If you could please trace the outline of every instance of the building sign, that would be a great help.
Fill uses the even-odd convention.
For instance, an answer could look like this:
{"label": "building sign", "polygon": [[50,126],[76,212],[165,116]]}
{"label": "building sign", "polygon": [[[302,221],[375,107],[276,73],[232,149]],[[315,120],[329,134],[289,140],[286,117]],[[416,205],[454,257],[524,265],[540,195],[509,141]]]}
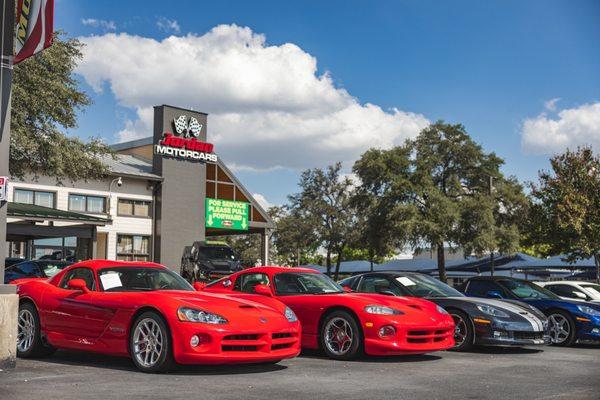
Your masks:
{"label": "building sign", "polygon": [[8,182],[9,180],[7,176],[0,176],[0,202],[4,201],[8,201]]}
{"label": "building sign", "polygon": [[197,140],[203,127],[194,117],[188,119],[183,115],[173,120],[173,122],[177,136],[169,132],[163,132],[163,138],[155,146],[154,153],[160,155],[167,156],[194,161],[209,162],[217,163],[217,155],[213,153],[214,148],[213,144],[204,142]]}
{"label": "building sign", "polygon": [[248,230],[249,226],[249,203],[243,202],[206,198],[205,202],[206,216],[206,227],[211,228],[239,230]]}

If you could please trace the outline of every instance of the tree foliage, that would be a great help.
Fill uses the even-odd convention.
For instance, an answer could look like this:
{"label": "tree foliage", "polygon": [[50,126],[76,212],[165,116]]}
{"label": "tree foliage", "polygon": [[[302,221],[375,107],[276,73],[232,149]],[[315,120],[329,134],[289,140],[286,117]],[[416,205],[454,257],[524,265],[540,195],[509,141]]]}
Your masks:
{"label": "tree foliage", "polygon": [[555,156],[550,160],[552,171],[543,171],[539,173],[539,183],[531,185],[531,197],[532,201],[528,221],[529,230],[527,236],[530,245],[537,245],[544,255],[566,254],[567,261],[594,257],[597,268],[597,278],[600,283],[600,157],[594,154],[591,147],[584,147]]}
{"label": "tree foliage", "polygon": [[54,176],[59,181],[66,179],[74,180],[101,178],[107,171],[106,167],[100,160],[100,156],[112,153],[109,147],[96,138],[87,143],[75,137],[67,137],[61,130],[73,128],[77,125],[77,113],[90,103],[89,97],[79,89],[77,82],[72,75],[77,61],[81,58],[81,43],[76,39],[64,39],[63,34],[59,33],[55,37],[53,45],[44,51],[23,61],[14,67],[12,94],[11,136],[9,165],[11,175],[20,178],[27,174]]}

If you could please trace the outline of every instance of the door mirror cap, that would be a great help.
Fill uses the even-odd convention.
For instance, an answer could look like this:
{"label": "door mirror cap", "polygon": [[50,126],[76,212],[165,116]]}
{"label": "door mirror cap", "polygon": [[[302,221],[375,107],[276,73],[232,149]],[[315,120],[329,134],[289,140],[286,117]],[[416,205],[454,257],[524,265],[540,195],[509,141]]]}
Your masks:
{"label": "door mirror cap", "polygon": [[258,284],[254,286],[254,293],[265,296],[272,297],[272,293],[270,288],[268,285],[262,284]]}
{"label": "door mirror cap", "polygon": [[86,293],[90,291],[87,287],[86,282],[82,279],[72,279],[67,282],[67,286],[69,289],[74,290],[80,291]]}
{"label": "door mirror cap", "polygon": [[353,292],[353,290],[348,286],[345,285],[343,286],[342,287],[344,291],[344,292],[349,293]]}
{"label": "door mirror cap", "polygon": [[206,287],[206,283],[198,282],[194,282],[193,284],[193,288],[197,291],[201,291]]}
{"label": "door mirror cap", "polygon": [[494,290],[490,291],[489,290],[486,294],[486,297],[490,298],[494,298],[501,299],[503,298],[502,294],[498,291]]}

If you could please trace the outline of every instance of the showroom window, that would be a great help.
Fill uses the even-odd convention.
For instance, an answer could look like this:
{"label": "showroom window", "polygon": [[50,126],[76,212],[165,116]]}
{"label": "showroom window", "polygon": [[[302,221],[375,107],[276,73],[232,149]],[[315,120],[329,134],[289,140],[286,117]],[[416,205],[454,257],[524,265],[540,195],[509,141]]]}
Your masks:
{"label": "showroom window", "polygon": [[54,208],[55,193],[51,192],[29,190],[23,189],[15,189],[13,196],[13,202],[18,203],[32,204],[45,207]]}
{"label": "showroom window", "polygon": [[104,197],[96,196],[92,196],[76,194],[69,194],[69,211],[92,213],[96,213],[98,214],[105,213],[106,209],[106,200]]}
{"label": "showroom window", "polygon": [[149,261],[149,236],[135,235],[119,234],[117,237],[117,260],[128,261]]}
{"label": "showroom window", "polygon": [[148,201],[125,199],[119,198],[118,203],[117,212],[119,216],[150,217],[150,202]]}

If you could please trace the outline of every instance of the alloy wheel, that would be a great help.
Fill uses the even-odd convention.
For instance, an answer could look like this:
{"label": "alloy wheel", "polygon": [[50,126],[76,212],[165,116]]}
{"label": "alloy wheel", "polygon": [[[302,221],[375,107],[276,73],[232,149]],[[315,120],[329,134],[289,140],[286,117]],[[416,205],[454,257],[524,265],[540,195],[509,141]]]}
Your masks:
{"label": "alloy wheel", "polygon": [[138,323],[136,327],[132,338],[133,342],[133,348],[134,356],[140,365],[147,368],[153,367],[159,360],[164,347],[163,344],[163,334],[161,329],[157,322],[151,318],[145,318]]}
{"label": "alloy wheel", "polygon": [[450,314],[454,320],[455,324],[454,336],[455,342],[455,347],[459,347],[463,344],[467,337],[467,327],[466,323],[463,318],[459,315],[455,314]]}
{"label": "alloy wheel", "polygon": [[325,328],[325,344],[330,352],[336,355],[341,356],[348,352],[353,344],[354,336],[352,328],[348,321],[340,317],[335,317],[328,322]]}
{"label": "alloy wheel", "polygon": [[18,316],[18,323],[17,346],[18,350],[23,353],[28,351],[32,347],[35,337],[35,332],[36,326],[34,317],[30,310],[26,309],[20,309]]}
{"label": "alloy wheel", "polygon": [[569,338],[571,329],[570,324],[566,317],[560,314],[551,314],[548,319],[549,319],[549,333],[553,344],[560,344],[564,342]]}

